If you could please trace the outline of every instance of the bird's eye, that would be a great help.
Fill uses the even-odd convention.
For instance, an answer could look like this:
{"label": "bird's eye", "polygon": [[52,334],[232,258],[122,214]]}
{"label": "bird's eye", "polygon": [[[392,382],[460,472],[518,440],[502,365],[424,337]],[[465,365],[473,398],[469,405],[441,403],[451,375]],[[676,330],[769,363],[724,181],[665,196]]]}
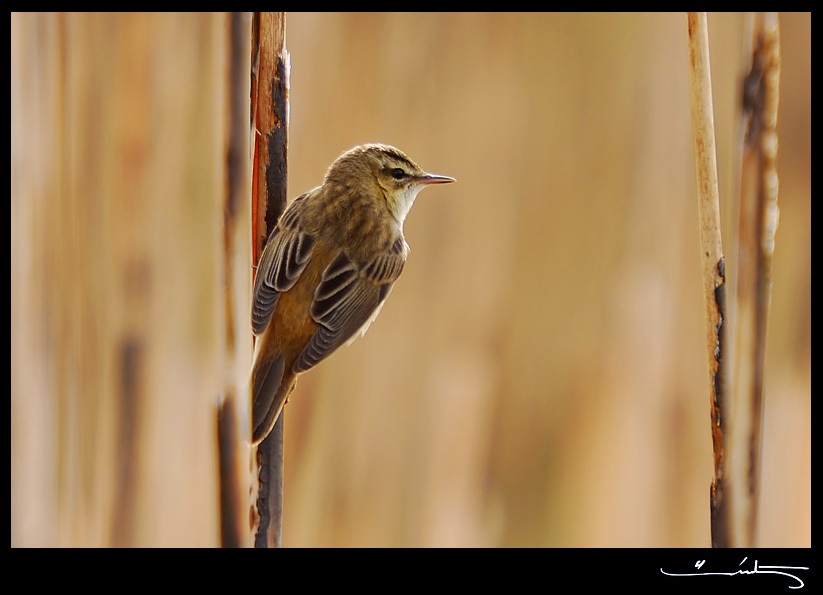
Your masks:
{"label": "bird's eye", "polygon": [[390,172],[391,176],[396,180],[400,180],[406,177],[406,172],[401,168],[393,168]]}

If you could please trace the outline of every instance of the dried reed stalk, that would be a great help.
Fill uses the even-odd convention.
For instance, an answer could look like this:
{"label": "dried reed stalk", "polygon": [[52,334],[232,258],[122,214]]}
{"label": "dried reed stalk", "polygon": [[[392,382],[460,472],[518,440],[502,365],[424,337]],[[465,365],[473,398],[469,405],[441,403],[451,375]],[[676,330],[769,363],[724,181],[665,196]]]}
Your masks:
{"label": "dried reed stalk", "polygon": [[724,434],[726,409],[724,380],[725,334],[725,260],[723,255],[720,225],[719,197],[707,20],[706,14],[690,12],[688,16],[688,39],[691,77],[691,97],[697,181],[704,296],[706,312],[706,335],[708,355],[711,425],[714,459],[714,474],[710,492],[711,520],[711,538],[713,547],[724,547],[728,545],[728,512],[726,495]]}
{"label": "dried reed stalk", "polygon": [[[252,60],[255,64],[256,79],[252,84],[252,110],[255,122],[252,217],[253,262],[258,263],[266,238],[286,206],[287,133],[289,57],[285,47],[285,13],[255,13],[253,28]],[[254,463],[257,468],[256,481],[254,486],[253,527],[255,547],[282,547],[283,457],[283,431],[284,415],[282,412],[270,435],[257,447]]]}
{"label": "dried reed stalk", "polygon": [[733,331],[733,362],[730,392],[734,416],[728,428],[726,474],[729,480],[730,532],[730,545],[737,547],[754,547],[756,543],[759,496],[765,347],[771,286],[771,263],[778,217],[777,197],[778,183],[776,160],[778,142],[776,130],[780,74],[779,25],[776,13],[759,13],[749,18],[750,65],[742,85],[742,152],[741,159],[736,280]]}

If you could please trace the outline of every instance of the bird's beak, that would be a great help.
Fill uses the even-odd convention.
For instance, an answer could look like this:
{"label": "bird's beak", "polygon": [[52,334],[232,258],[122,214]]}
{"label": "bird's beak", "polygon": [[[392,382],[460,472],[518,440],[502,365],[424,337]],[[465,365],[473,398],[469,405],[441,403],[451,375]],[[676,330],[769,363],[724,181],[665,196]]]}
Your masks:
{"label": "bird's beak", "polygon": [[417,178],[417,182],[424,185],[448,183],[456,181],[456,179],[452,177],[427,173]]}

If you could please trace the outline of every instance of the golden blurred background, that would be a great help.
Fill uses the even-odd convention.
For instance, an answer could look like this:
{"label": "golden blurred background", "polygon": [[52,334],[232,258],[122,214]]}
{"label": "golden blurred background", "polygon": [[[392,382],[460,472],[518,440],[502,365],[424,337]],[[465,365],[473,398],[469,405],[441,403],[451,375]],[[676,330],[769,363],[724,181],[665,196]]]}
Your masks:
{"label": "golden blurred background", "polygon": [[[459,182],[423,192],[404,226],[412,250],[403,275],[369,333],[301,378],[285,411],[284,546],[708,547],[712,453],[685,14],[287,13],[286,45],[290,53],[289,197],[318,185],[326,168],[341,151],[362,142],[394,143],[426,170],[454,176]],[[11,537],[12,546],[219,545],[213,409],[227,375],[242,385],[251,361],[251,333],[228,365],[221,347],[221,197],[224,190],[226,16],[208,14],[12,15],[11,106],[11,294],[12,298]],[[759,546],[811,546],[810,295],[810,14],[780,14],[782,60],[778,158],[780,222],[776,239],[767,347]],[[744,60],[744,15],[711,13],[709,19],[726,275],[734,271],[734,212],[739,90]],[[149,385],[128,383],[134,369],[145,370]],[[247,300],[251,269],[238,268],[247,281],[237,300]]]}

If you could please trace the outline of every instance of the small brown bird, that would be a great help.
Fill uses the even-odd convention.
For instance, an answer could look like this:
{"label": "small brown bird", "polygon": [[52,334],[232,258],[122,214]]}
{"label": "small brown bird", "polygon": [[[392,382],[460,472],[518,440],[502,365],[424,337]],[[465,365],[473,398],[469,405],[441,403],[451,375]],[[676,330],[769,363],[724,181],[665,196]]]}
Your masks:
{"label": "small brown bird", "polygon": [[376,316],[403,269],[409,249],[403,234],[403,223],[418,193],[429,184],[454,182],[454,178],[426,173],[397,148],[381,144],[368,144],[353,148],[339,156],[329,168],[321,185],[295,199],[285,210],[269,237],[259,263],[253,290],[252,329],[258,335],[251,378],[253,443],[257,444],[269,434],[295,385],[297,376],[313,367],[342,345],[363,334]]}

